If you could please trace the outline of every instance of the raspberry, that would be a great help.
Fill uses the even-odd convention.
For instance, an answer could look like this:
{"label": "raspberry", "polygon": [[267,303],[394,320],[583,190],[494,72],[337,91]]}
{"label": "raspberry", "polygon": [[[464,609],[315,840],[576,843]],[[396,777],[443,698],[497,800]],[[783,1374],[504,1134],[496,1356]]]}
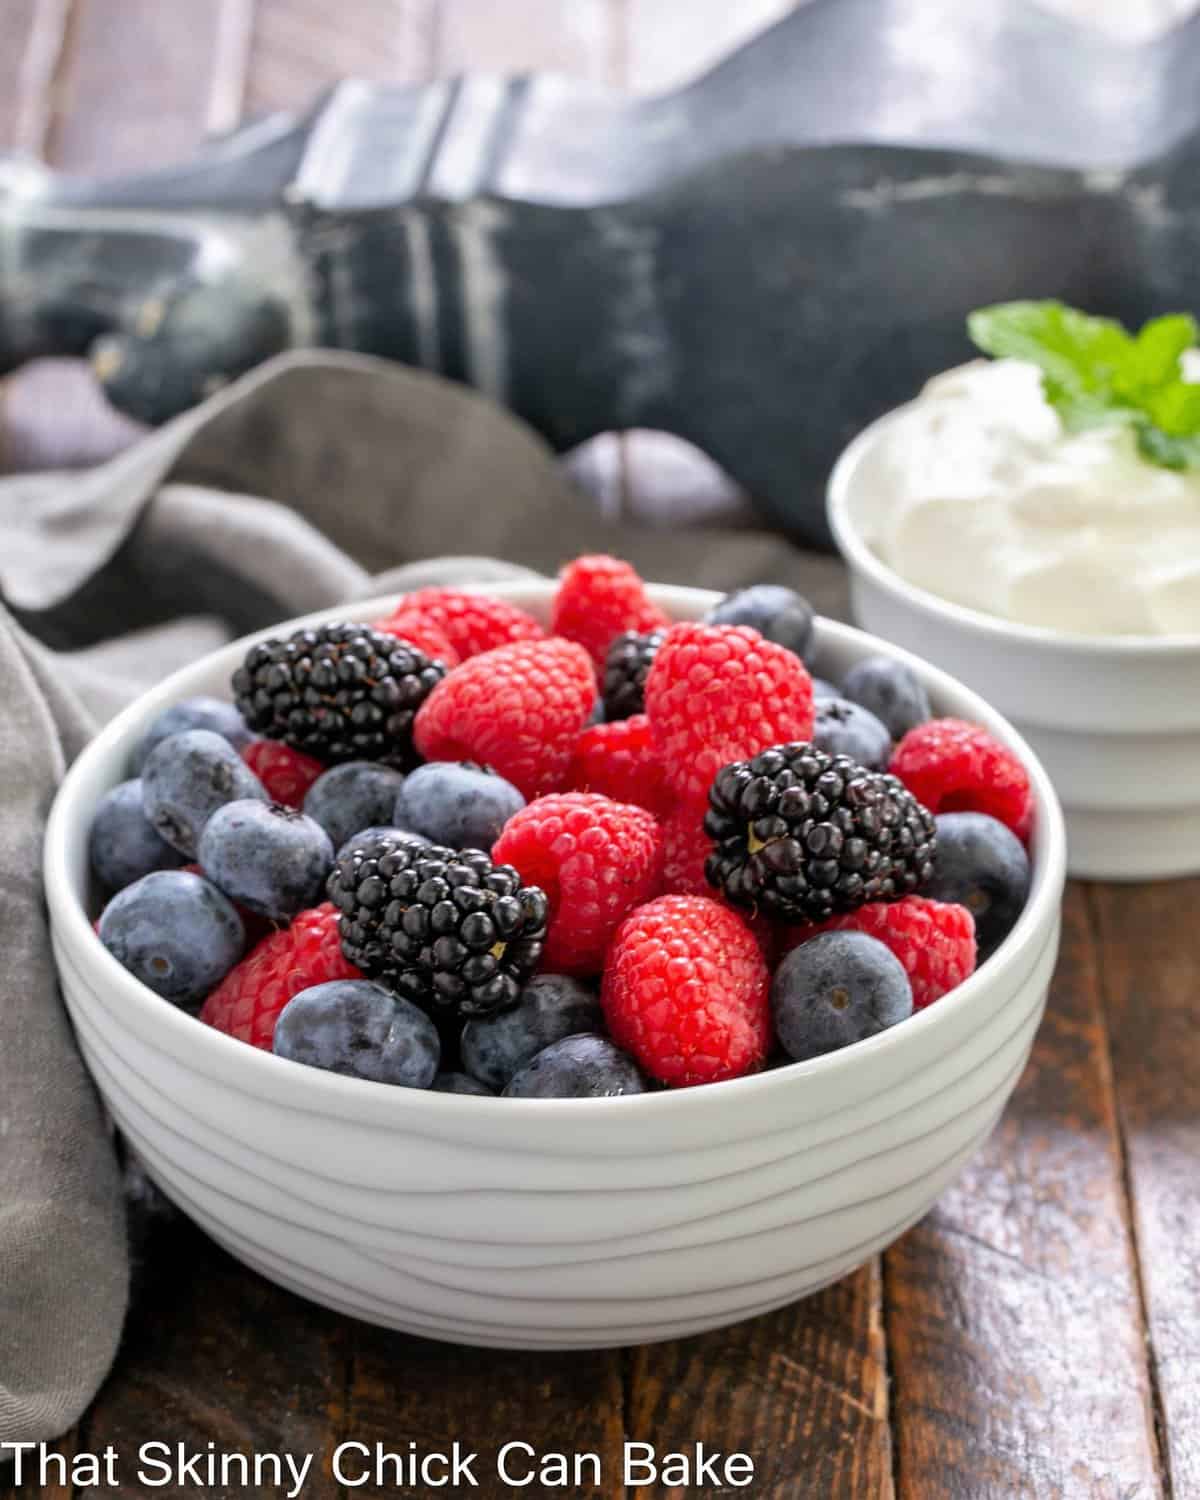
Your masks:
{"label": "raspberry", "polygon": [[581,646],[560,639],[518,641],[470,658],[440,682],[418,712],[414,733],[415,746],[426,760],[472,761],[491,767],[529,798],[562,787],[580,731],[588,721],[596,700],[596,683],[589,659]]}
{"label": "raspberry", "polygon": [[1032,830],[1034,799],[1028,774],[1017,756],[980,726],[956,719],[944,718],[921,723],[906,734],[894,750],[889,768],[932,813],[971,811],[986,814],[1005,824],[1024,841]]}
{"label": "raspberry", "polygon": [[568,775],[569,789],[599,793],[616,801],[639,805],[660,816],[667,810],[670,802],[648,719],[645,715],[636,715],[624,720],[591,726],[580,735]]}
{"label": "raspberry", "polygon": [[301,808],[307,791],[327,768],[322,762],[279,741],[264,738],[251,741],[241,752],[243,759],[261,782],[271,801],[297,809]]}
{"label": "raspberry", "polygon": [[812,681],[802,662],[790,650],[764,639],[751,628],[687,623],[671,628],[659,649],[646,681],[646,703],[667,782],[680,799],[695,804],[705,799],[718,770],[733,762],[746,759],[769,747],[810,738],[813,726]]}
{"label": "raspberry", "polygon": [[415,616],[438,629],[457,654],[462,661],[514,641],[544,639],[545,631],[530,614],[505,600],[479,593],[449,588],[436,587],[419,590],[400,599],[393,615]]}
{"label": "raspberry", "polygon": [[[662,888],[665,893],[707,896],[725,906],[730,906],[723,894],[711,887],[705,876],[705,863],[713,848],[712,841],[704,829],[704,812],[702,807],[683,804],[674,808],[662,821],[664,856]],[[769,964],[776,948],[781,926],[762,911],[741,911],[737,914],[754,935]]]}
{"label": "raspberry", "polygon": [[602,1002],[612,1038],[657,1079],[675,1087],[735,1078],[760,1067],[770,1046],[769,970],[753,934],[738,915],[711,898],[667,894],[633,911],[619,926],[610,948],[602,985]]}
{"label": "raspberry", "polygon": [[868,904],[850,913],[840,915],[821,923],[788,929],[788,948],[824,930],[860,931],[883,942],[903,965],[912,986],[914,1010],[922,1009],[962,983],[975,969],[977,956],[974,918],[964,906],[939,902],[911,894],[897,902]]}
{"label": "raspberry", "polygon": [[338,927],[338,914],[328,902],[296,916],[291,925],[264,938],[209,994],[199,1014],[202,1022],[261,1049],[271,1051],[276,1019],[289,1000],[306,988],[332,980],[362,978],[360,971],[343,956]]}
{"label": "raspberry", "polygon": [[563,570],[553,609],[552,626],[554,633],[579,643],[587,649],[599,671],[604,672],[608,647],[621,632],[650,632],[670,624],[666,613],[647,599],[643,582],[630,565],[606,554],[582,555]]}
{"label": "raspberry", "polygon": [[517,813],[507,823],[492,852],[495,861],[515,867],[526,885],[537,885],[548,894],[551,914],[543,956],[544,970],[584,976],[601,972],[607,944],[620,921],[633,907],[649,900],[661,889],[662,839],[658,821],[645,809],[592,794],[574,792],[542,797]]}
{"label": "raspberry", "polygon": [[714,845],[704,829],[704,808],[685,804],[672,810],[663,821],[664,866],[663,873],[663,890],[668,893],[702,895],[716,899],[716,894],[706,880],[705,863]]}
{"label": "raspberry", "polygon": [[457,666],[462,659],[461,655],[438,625],[418,610],[407,608],[402,604],[392,615],[373,623],[373,629],[406,641],[449,668]]}

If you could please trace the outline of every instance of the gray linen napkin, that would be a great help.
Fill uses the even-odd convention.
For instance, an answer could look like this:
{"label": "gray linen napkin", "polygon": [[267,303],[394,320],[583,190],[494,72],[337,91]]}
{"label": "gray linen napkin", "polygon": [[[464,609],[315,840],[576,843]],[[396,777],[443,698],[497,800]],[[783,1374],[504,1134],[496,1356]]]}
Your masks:
{"label": "gray linen napkin", "polygon": [[89,473],[28,475],[0,482],[0,743],[0,893],[7,950],[0,985],[0,1442],[49,1439],[67,1428],[90,1401],[114,1356],[128,1295],[128,1256],[119,1175],[111,1142],[58,998],[37,874],[44,817],[62,772],[96,724],[167,672],[238,634],[298,613],[379,592],[553,570],[580,550],[605,550],[629,557],[647,577],[724,588],[762,579],[793,583],[829,614],[845,614],[844,576],[836,561],[801,553],[770,533],[702,527],[660,532],[606,522],[571,486],[548,448],[524,425],[461,386],[365,357],[300,352],[274,360]]}

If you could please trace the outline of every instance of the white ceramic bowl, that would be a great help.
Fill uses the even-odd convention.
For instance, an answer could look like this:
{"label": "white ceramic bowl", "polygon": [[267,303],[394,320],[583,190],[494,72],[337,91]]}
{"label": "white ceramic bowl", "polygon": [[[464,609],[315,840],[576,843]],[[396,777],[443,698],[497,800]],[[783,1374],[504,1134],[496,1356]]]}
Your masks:
{"label": "white ceramic bowl", "polygon": [[[772,1309],[844,1275],[922,1216],[989,1133],[1025,1064],[1057,953],[1065,845],[1061,815],[1047,776],[1001,716],[950,678],[912,659],[939,710],[979,720],[1016,748],[1029,766],[1038,801],[1031,898],[1013,934],[977,975],[928,1010],[866,1043],[811,1062],[709,1087],[611,1100],[513,1100],[452,1096],[369,1084],[295,1065],[232,1040],[164,1003],[119,966],[95,939],[86,914],[87,829],[99,796],[125,775],[130,751],[146,724],[169,703],[196,693],[224,693],[245,641],[183,670],[123,713],[83,753],[64,782],[46,831],[45,874],[56,959],[83,1053],[110,1110],[164,1191],[232,1253],[270,1278],[315,1300],[378,1323],[452,1341],[515,1347],[587,1347],[676,1337]],[[820,625],[823,666],[834,671],[886,646],[847,627]],[[657,588],[653,596],[678,618],[701,614],[717,596],[689,589]],[[546,618],[551,585],[487,586]],[[383,599],[355,611],[373,619],[392,603]]]}
{"label": "white ceramic bowl", "polygon": [[881,561],[871,545],[877,519],[889,500],[871,480],[870,449],[904,407],[870,425],[844,450],[833,470],[828,489],[828,515],[836,542],[850,569],[853,612],[862,627],[921,654],[972,685],[1016,725],[1044,762],[1064,806],[1068,837],[1068,867],[1073,876],[1112,880],[1140,880],[1200,873],[1200,637],[1087,637],[1017,624],[945,601],[905,581]]}

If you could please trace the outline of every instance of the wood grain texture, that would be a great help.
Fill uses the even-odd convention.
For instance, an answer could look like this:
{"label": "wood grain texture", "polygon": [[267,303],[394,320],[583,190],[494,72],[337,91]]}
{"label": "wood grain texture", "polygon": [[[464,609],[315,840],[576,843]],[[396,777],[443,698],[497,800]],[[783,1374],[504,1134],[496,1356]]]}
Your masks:
{"label": "wood grain texture", "polygon": [[193,4],[164,3],[160,0],[75,0],[45,145],[46,156],[52,164],[70,172],[105,174],[166,164],[188,156],[206,131],[224,0],[206,0]]}
{"label": "wood grain texture", "polygon": [[353,77],[395,82],[419,81],[431,75],[438,32],[438,0],[358,0],[340,9],[334,25],[327,0],[256,0],[246,76],[244,112],[248,117],[277,109],[305,109],[319,92],[340,78]]}
{"label": "wood grain texture", "polygon": [[[509,1352],[447,1345],[353,1324],[351,1365],[346,1398],[346,1431],[355,1441],[371,1445],[377,1440],[403,1451],[410,1439],[423,1451],[448,1451],[456,1440],[479,1456],[473,1472],[479,1487],[458,1489],[486,1500],[518,1493],[532,1496],[571,1493],[595,1497],[618,1494],[623,1437],[621,1367],[619,1351],[585,1353]],[[563,1489],[536,1480],[516,1489],[497,1473],[497,1454],[506,1443],[526,1442],[536,1453],[597,1454],[600,1460],[600,1484],[589,1466],[581,1475],[581,1484]],[[524,1452],[512,1453],[509,1472],[514,1478],[537,1469],[537,1461]],[[364,1485],[355,1495],[384,1496],[395,1491]]]}
{"label": "wood grain texture", "polygon": [[16,150],[36,156],[43,151],[49,124],[56,79],[74,0],[5,0],[0,7],[0,151]]}
{"label": "wood grain texture", "polygon": [[1195,1250],[1200,1220],[1200,1032],[1198,1028],[1196,927],[1200,904],[1200,880],[1137,886],[1093,886],[1090,892],[1129,1175],[1143,1289],[1171,1490],[1176,1500],[1200,1494],[1200,1261]]}
{"label": "wood grain texture", "polygon": [[[755,1462],[754,1482],[745,1492],[759,1499],[803,1496],[805,1500],[885,1500],[892,1495],[892,1467],[879,1264],[877,1260],[813,1297],[773,1314],[695,1338],[631,1350],[627,1424],[631,1440],[654,1444],[660,1454],[702,1442],[725,1453],[744,1452]],[[661,1485],[638,1491],[638,1495],[661,1496],[679,1492]]]}
{"label": "wood grain texture", "polygon": [[[169,1484],[149,1490],[137,1484],[134,1473],[139,1447],[148,1441],[182,1442],[202,1452],[210,1441],[222,1452],[316,1454],[304,1500],[330,1500],[340,1492],[329,1473],[329,1439],[342,1430],[345,1407],[346,1346],[353,1324],[287,1293],[241,1267],[188,1222],[175,1218],[157,1224],[141,1248],[141,1268],[121,1351],[114,1370],[87,1417],[86,1437],[91,1450],[111,1443],[124,1458],[122,1487],[104,1493],[132,1497],[151,1493],[174,1500],[198,1494],[195,1486]],[[251,1486],[217,1485],[212,1494],[282,1493]]]}
{"label": "wood grain texture", "polygon": [[889,1251],[884,1260],[899,1495],[907,1500],[933,1496],[1083,1500],[1146,1500],[1161,1493],[1141,1317],[1096,956],[1082,887],[1073,885],[1066,902],[1062,956],[1031,1062],[993,1139],[927,1218]]}
{"label": "wood grain texture", "polygon": [[48,1459],[46,1471],[48,1483],[40,1484],[40,1472],[32,1467],[23,1471],[22,1483],[15,1482],[13,1469],[6,1464],[0,1467],[0,1497],[4,1500],[74,1500],[76,1488],[72,1481],[72,1465],[76,1452],[87,1451],[84,1430],[85,1423],[67,1433],[61,1438],[46,1445],[49,1454],[61,1456],[68,1465],[64,1478],[60,1473],[56,1457]]}

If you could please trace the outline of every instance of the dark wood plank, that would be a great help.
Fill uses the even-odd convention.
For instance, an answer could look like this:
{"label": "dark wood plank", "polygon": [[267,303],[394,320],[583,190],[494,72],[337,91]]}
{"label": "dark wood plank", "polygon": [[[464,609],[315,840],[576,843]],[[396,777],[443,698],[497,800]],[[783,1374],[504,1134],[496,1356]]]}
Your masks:
{"label": "dark wood plank", "polygon": [[[620,1352],[513,1352],[446,1345],[355,1324],[352,1339],[353,1353],[346,1408],[346,1435],[369,1446],[378,1441],[402,1450],[411,1439],[421,1452],[449,1452],[455,1440],[479,1457],[472,1470],[478,1487],[453,1490],[491,1500],[515,1494],[606,1496],[621,1494],[622,1402]],[[601,1482],[597,1483],[590,1463],[581,1471],[579,1484],[564,1488],[537,1480],[518,1487],[505,1482],[497,1468],[497,1457],[505,1443],[526,1442],[538,1454],[597,1455]],[[506,1461],[511,1479],[538,1472],[539,1460],[515,1449]],[[365,1485],[355,1495],[388,1497],[395,1489]]]}
{"label": "dark wood plank", "polygon": [[23,1459],[22,1483],[16,1483],[14,1468],[8,1464],[0,1466],[0,1500],[46,1500],[73,1500],[75,1487],[71,1479],[73,1460],[78,1451],[87,1452],[86,1441],[81,1427],[72,1430],[59,1439],[46,1445],[48,1455],[58,1455],[67,1463],[65,1474],[61,1471],[56,1457],[48,1457],[46,1469],[47,1484],[40,1484],[40,1472],[34,1465],[38,1460]]}
{"label": "dark wood plank", "polygon": [[165,4],[160,0],[76,0],[46,142],[46,154],[53,164],[73,172],[103,174],[161,165],[187,157],[208,127],[222,10],[231,0],[197,4]]}
{"label": "dark wood plank", "polygon": [[1195,1250],[1196,1225],[1200,1222],[1200,1033],[1198,1029],[1196,933],[1200,909],[1200,880],[1137,886],[1096,885],[1089,891],[1098,934],[1103,991],[1106,1002],[1156,1386],[1173,1495],[1179,1500],[1200,1493],[1200,1263]]}
{"label": "dark wood plank", "polygon": [[1031,1063],[993,1140],[929,1216],[886,1255],[887,1325],[900,1496],[912,1500],[934,1496],[1086,1500],[1147,1500],[1161,1492],[1145,1348],[1096,955],[1082,887],[1072,886],[1066,901],[1063,954]]}
{"label": "dark wood plank", "polygon": [[[157,1225],[143,1248],[142,1266],[123,1343],[114,1370],[87,1417],[87,1444],[94,1451],[111,1443],[122,1457],[122,1496],[152,1494],[179,1500],[198,1492],[184,1481],[145,1489],[135,1480],[139,1450],[144,1443],[163,1441],[203,1452],[211,1441],[217,1450],[246,1454],[315,1455],[304,1493],[306,1500],[330,1500],[339,1493],[330,1471],[331,1439],[344,1430],[347,1320],[294,1297],[240,1266],[185,1220],[175,1219]],[[217,1483],[214,1494],[286,1493],[252,1483],[247,1488]]]}
{"label": "dark wood plank", "polygon": [[[754,1481],[744,1492],[757,1498],[803,1496],[805,1500],[888,1500],[893,1490],[879,1262],[875,1262],[810,1298],[778,1312],[692,1339],[632,1350],[627,1426],[632,1441],[653,1444],[660,1455],[701,1442],[726,1454],[744,1452],[754,1463]],[[636,1492],[650,1497],[681,1493],[661,1483]]]}

